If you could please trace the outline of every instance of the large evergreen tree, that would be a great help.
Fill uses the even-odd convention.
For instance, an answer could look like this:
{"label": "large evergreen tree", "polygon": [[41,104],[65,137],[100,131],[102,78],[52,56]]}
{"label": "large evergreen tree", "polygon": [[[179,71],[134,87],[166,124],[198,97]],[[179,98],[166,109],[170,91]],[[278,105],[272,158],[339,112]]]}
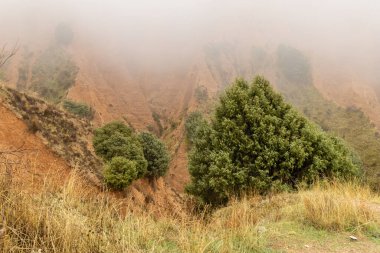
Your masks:
{"label": "large evergreen tree", "polygon": [[226,92],[221,98],[213,119],[210,124],[201,124],[197,129],[193,144],[193,149],[189,156],[189,170],[193,181],[187,188],[188,192],[198,197],[205,202],[215,204],[225,203],[231,195],[238,195],[243,192],[254,190],[264,193],[276,187],[285,188],[294,188],[300,181],[310,183],[319,178],[334,177],[350,177],[359,173],[360,169],[356,158],[348,148],[340,140],[325,133],[301,115],[283,100],[282,96],[273,91],[268,81],[261,77],[257,77],[251,85],[243,80],[237,80]]}

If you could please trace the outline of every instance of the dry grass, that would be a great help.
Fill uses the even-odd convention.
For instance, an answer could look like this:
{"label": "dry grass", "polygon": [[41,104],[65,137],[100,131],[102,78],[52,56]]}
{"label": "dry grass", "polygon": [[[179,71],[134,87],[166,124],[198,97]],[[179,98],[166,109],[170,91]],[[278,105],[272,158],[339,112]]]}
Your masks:
{"label": "dry grass", "polygon": [[81,184],[79,179],[74,173],[63,188],[57,191],[46,183],[41,192],[33,193],[22,192],[22,186],[14,185],[0,185],[0,209],[5,211],[7,229],[5,235],[0,241],[3,252],[55,252],[59,253],[84,252],[274,252],[270,249],[272,230],[272,225],[289,221],[299,224],[311,224],[320,229],[358,229],[370,224],[380,225],[373,210],[367,204],[379,198],[367,189],[355,184],[333,184],[317,185],[312,189],[290,194],[278,194],[267,198],[256,196],[232,201],[229,206],[221,209],[206,217],[189,215],[180,219],[167,216],[156,217],[147,213],[133,212],[120,201],[105,194],[93,194]]}
{"label": "dry grass", "polygon": [[376,220],[374,206],[370,204],[376,200],[377,196],[373,194],[369,188],[356,183],[330,183],[328,184],[318,184],[310,191],[301,192],[300,194],[304,207],[304,216],[305,220],[320,228],[334,230],[365,230],[372,225]]}

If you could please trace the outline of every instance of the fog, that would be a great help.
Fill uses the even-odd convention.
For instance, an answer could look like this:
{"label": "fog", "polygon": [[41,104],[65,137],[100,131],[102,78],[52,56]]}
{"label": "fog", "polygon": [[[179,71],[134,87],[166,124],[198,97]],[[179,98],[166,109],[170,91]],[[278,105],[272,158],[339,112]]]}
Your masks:
{"label": "fog", "polygon": [[106,0],[0,0],[0,43],[12,44],[17,41],[21,45],[38,48],[50,44],[56,25],[63,22],[71,26],[75,34],[74,44],[87,48],[93,48],[104,56],[104,60],[127,59],[137,66],[154,69],[166,66],[168,70],[191,63],[192,59],[198,55],[204,46],[210,43],[225,41],[244,46],[257,45],[272,49],[281,44],[288,44],[301,50],[309,56],[339,65],[348,70],[356,70],[366,77],[374,80],[380,76],[377,72],[377,65],[380,61],[380,1],[372,0],[286,0],[176,0],[142,0],[138,1]]}

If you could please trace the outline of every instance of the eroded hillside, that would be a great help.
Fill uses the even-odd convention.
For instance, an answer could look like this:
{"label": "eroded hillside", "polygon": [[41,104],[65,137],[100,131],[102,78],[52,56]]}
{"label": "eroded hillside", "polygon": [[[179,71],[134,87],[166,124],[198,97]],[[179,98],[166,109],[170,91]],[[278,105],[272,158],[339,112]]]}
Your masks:
{"label": "eroded hillside", "polygon": [[[44,180],[48,179],[56,182],[55,188],[63,185],[68,175],[75,170],[82,178],[84,185],[99,193],[103,192],[102,174],[103,164],[95,155],[92,149],[92,138],[93,126],[89,121],[81,119],[41,100],[16,91],[12,89],[2,87],[0,91],[1,127],[0,132],[2,137],[1,150],[6,153],[14,179],[33,191],[44,185]],[[182,197],[161,179],[150,181],[142,179],[135,183],[125,192],[114,194],[114,197],[123,199],[126,206],[132,205],[134,209],[146,209],[159,214],[167,211],[175,215],[182,215]]]}
{"label": "eroded hillside", "polygon": [[[201,110],[207,113],[211,113],[218,94],[237,77],[252,78],[258,74],[263,75],[293,104],[301,111],[324,129],[344,139],[358,151],[371,178],[379,179],[380,161],[377,155],[380,149],[380,143],[377,132],[379,119],[377,112],[380,107],[376,94],[364,78],[359,90],[355,84],[360,80],[338,68],[328,68],[324,65],[319,64],[320,58],[312,58],[297,49],[285,46],[266,46],[246,45],[223,42],[210,43],[179,66],[168,66],[154,70],[149,64],[136,64],[133,58],[123,57],[115,52],[109,52],[113,58],[77,37],[69,46],[54,45],[60,50],[52,52],[51,45],[38,52],[30,49],[22,51],[8,67],[8,85],[18,87],[14,84],[23,83],[22,89],[40,96],[41,90],[34,87],[40,87],[33,84],[33,80],[44,80],[51,75],[55,77],[64,76],[66,81],[62,86],[60,79],[53,78],[57,99],[50,100],[59,104],[66,99],[82,102],[94,109],[93,125],[98,126],[115,119],[122,120],[138,131],[147,130],[153,132],[166,142],[171,152],[172,160],[169,172],[164,181],[180,192],[189,180],[187,169],[187,146],[184,131],[184,120],[190,111]],[[44,60],[49,52],[62,63],[54,69],[43,70]]]}

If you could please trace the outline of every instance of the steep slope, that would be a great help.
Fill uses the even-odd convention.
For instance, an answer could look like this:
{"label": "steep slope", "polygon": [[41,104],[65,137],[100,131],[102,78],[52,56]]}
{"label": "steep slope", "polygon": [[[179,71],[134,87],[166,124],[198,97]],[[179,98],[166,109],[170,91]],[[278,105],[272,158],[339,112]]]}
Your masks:
{"label": "steep slope", "polygon": [[[87,69],[87,64],[80,66],[79,77],[82,69],[87,75],[87,79],[78,79],[75,86],[69,91],[69,96],[80,101],[83,96],[85,102],[89,103],[96,108],[100,107],[103,114],[110,115],[106,121],[115,118],[120,118],[121,114],[125,120],[138,129],[153,129],[160,134],[158,128],[162,128],[161,137],[165,139],[172,151],[173,160],[166,181],[178,190],[182,190],[188,179],[186,152],[186,142],[183,132],[183,121],[188,112],[198,109],[210,112],[210,103],[203,104],[196,100],[196,87],[205,86],[212,102],[217,94],[237,77],[244,77],[249,79],[258,74],[264,74],[288,100],[294,104],[310,118],[326,130],[345,139],[352,147],[358,150],[370,177],[376,182],[380,180],[378,173],[380,161],[376,154],[380,151],[380,141],[377,137],[377,131],[371,122],[378,124],[377,106],[380,106],[372,92],[364,92],[372,88],[361,83],[355,94],[349,93],[355,88],[337,72],[335,79],[339,86],[330,84],[328,71],[321,67],[311,65],[311,61],[304,55],[297,50],[283,46],[271,48],[267,47],[237,45],[226,42],[207,44],[199,54],[194,56],[190,64],[177,69],[173,69],[169,72],[155,71],[148,68],[143,70],[132,68],[133,64],[126,62],[116,62],[105,66],[94,64],[97,60],[91,60],[93,69]],[[336,91],[333,97],[325,94],[332,90]],[[348,92],[337,94],[338,90],[344,90]],[[98,99],[102,103],[90,103]],[[373,105],[370,111],[366,103]],[[102,81],[100,90],[99,85],[98,78]],[[344,109],[356,107],[360,110]],[[360,109],[366,113],[366,117],[362,115]],[[324,113],[331,113],[329,117],[324,116]],[[326,75],[325,79],[321,80],[321,76]],[[87,98],[89,93],[93,98]],[[281,59],[281,51],[284,55]]]}
{"label": "steep slope", "polygon": [[[300,52],[292,54],[283,65],[279,64],[279,48],[274,46],[244,45],[225,42],[217,42],[206,45],[203,49],[180,65],[154,69],[148,64],[140,65],[126,55],[120,55],[112,51],[107,54],[78,38],[64,50],[70,57],[78,70],[74,84],[67,90],[67,98],[86,103],[95,109],[94,125],[98,126],[115,119],[123,120],[138,131],[148,130],[154,132],[168,144],[172,155],[170,170],[164,181],[181,192],[188,180],[186,151],[187,147],[184,132],[184,120],[189,112],[199,109],[210,113],[216,97],[232,81],[239,76],[250,79],[255,75],[262,74],[292,103],[323,128],[343,138],[359,151],[371,176],[378,178],[380,160],[376,157],[380,147],[376,134],[377,130],[371,123],[379,127],[379,116],[380,104],[375,93],[366,80],[362,79],[364,83],[354,82],[353,76],[336,66],[329,68],[322,64],[320,59],[312,58],[311,60]],[[12,80],[17,83],[25,79],[26,87],[31,85],[33,64],[40,58],[39,53],[25,52],[15,60],[16,65],[10,68],[10,85],[17,86],[12,84]],[[200,86],[207,90],[208,101],[197,101],[197,90]],[[334,116],[325,117],[328,111]],[[362,121],[361,110],[366,116]],[[15,74],[18,65],[21,72]],[[354,107],[360,110],[345,109]],[[21,74],[28,73],[25,78]]]}
{"label": "steep slope", "polygon": [[[13,175],[16,180],[27,185],[34,185],[34,178],[39,178],[38,183],[42,186],[45,178],[54,185],[55,179],[58,187],[64,183],[66,176],[74,169],[79,173],[85,185],[91,188],[94,193],[102,194],[103,190],[102,177],[102,163],[94,154],[92,147],[92,137],[93,127],[90,122],[81,119],[62,111],[54,106],[38,99],[8,88],[0,88],[1,130],[2,135],[1,150],[10,151],[9,157],[16,163],[14,167],[18,173]],[[166,212],[175,215],[183,215],[182,197],[161,179],[152,182],[142,179],[132,185],[126,192],[112,193],[112,196],[122,199],[124,205],[133,209],[146,209],[158,215]],[[28,184],[29,176],[24,170],[37,176],[30,178],[33,184]],[[29,163],[33,158],[33,164]]]}
{"label": "steep slope", "polygon": [[18,185],[23,186],[24,190],[38,191],[43,187],[46,177],[55,184],[60,186],[67,179],[69,172],[69,167],[65,160],[52,152],[48,147],[46,147],[42,140],[29,131],[27,124],[15,115],[12,111],[5,107],[0,98],[0,113],[1,117],[0,124],[0,163],[7,165],[9,167],[13,182]]}

